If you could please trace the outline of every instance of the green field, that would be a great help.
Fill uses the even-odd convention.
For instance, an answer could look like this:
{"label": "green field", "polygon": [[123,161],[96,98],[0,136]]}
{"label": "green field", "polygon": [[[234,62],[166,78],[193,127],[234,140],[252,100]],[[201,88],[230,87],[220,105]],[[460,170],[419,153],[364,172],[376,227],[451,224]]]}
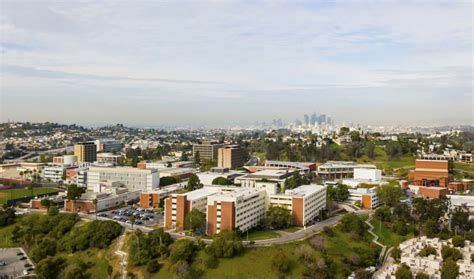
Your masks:
{"label": "green field", "polygon": [[[266,239],[279,238],[280,236],[280,234],[279,234],[274,231],[270,230],[251,230],[248,234],[248,239],[249,241],[262,240]],[[244,234],[242,237],[243,240],[247,240],[247,234]]]}
{"label": "green field", "polygon": [[370,222],[374,227],[374,228],[373,232],[379,236],[379,242],[389,247],[396,247],[402,242],[412,237],[411,235],[403,236],[399,235],[392,231],[386,226],[378,220],[374,219]]}
{"label": "green field", "polygon": [[39,195],[56,192],[59,190],[56,188],[50,188],[47,187],[43,188],[33,188],[33,190],[23,189],[14,189],[0,190],[0,204],[4,204],[7,200]]}
{"label": "green field", "polygon": [[[204,267],[200,259],[202,258],[205,252],[202,250],[197,253],[193,262],[192,266],[202,274],[201,278],[264,278],[279,278],[272,269],[271,261],[274,254],[285,254],[290,261],[291,271],[283,278],[302,278],[302,273],[306,266],[305,262],[298,259],[295,252],[299,247],[304,245],[309,246],[309,240],[279,245],[254,248],[246,248],[242,254],[230,259],[218,259],[218,267],[211,269]],[[350,266],[347,262],[352,255],[359,253],[360,249],[367,251],[379,252],[380,248],[371,243],[372,236],[366,233],[361,240],[356,240],[351,237],[349,233],[345,233],[337,229],[334,229],[334,236],[330,237],[323,234],[320,234],[324,239],[327,258],[331,260],[328,263],[328,272],[336,278],[346,278],[352,270]],[[144,267],[129,267],[128,269],[138,276],[138,278],[178,278],[171,270],[166,263],[157,274],[150,274],[146,272]],[[318,259],[323,257],[323,253],[319,250],[311,248],[314,256]]]}

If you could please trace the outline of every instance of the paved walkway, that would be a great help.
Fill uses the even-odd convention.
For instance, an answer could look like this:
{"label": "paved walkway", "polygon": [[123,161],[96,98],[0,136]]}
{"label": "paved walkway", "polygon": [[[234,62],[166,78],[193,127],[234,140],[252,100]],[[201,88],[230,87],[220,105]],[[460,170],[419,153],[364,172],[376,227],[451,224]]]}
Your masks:
{"label": "paved walkway", "polygon": [[379,264],[383,264],[384,260],[385,260],[384,258],[385,252],[387,248],[386,246],[382,244],[378,241],[379,237],[378,235],[377,235],[373,232],[374,226],[370,223],[373,218],[372,214],[370,214],[368,219],[364,222],[369,226],[369,228],[368,232],[374,237],[372,241],[374,243],[381,247],[382,249],[379,256]]}
{"label": "paved walkway", "polygon": [[116,256],[117,254],[121,259],[120,265],[121,267],[121,277],[122,279],[126,279],[126,277],[127,273],[126,268],[128,264],[127,260],[128,258],[128,253],[126,253],[123,249],[124,244],[127,230],[125,229],[121,236],[120,237],[117,244],[117,248],[115,252]]}

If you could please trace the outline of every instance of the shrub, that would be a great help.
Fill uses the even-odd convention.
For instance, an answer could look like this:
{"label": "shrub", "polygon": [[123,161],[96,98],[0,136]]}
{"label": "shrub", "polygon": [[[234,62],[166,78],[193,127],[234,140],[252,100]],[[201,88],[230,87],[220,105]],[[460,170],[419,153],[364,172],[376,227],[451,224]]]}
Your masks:
{"label": "shrub", "polygon": [[207,247],[206,252],[213,254],[217,258],[230,258],[240,253],[243,248],[242,243],[236,232],[228,231],[222,231],[222,232],[214,236],[212,244]]}
{"label": "shrub", "polygon": [[428,274],[421,272],[419,272],[417,273],[415,278],[418,279],[428,279],[430,278]]}
{"label": "shrub", "polygon": [[154,260],[150,260],[147,264],[147,266],[146,268],[147,272],[151,273],[155,273],[159,271],[161,267],[161,266],[157,259],[152,259]]}
{"label": "shrub", "polygon": [[272,269],[277,275],[282,276],[283,276],[289,272],[291,267],[289,258],[282,252],[284,251],[280,251],[278,252],[272,256],[271,263]]}
{"label": "shrub", "polygon": [[421,257],[428,257],[430,255],[435,255],[437,254],[436,249],[431,246],[428,245],[426,246],[422,249],[420,250],[419,255]]}
{"label": "shrub", "polygon": [[451,241],[454,247],[464,247],[465,243],[465,241],[464,237],[463,237],[459,235],[455,235],[457,236],[453,236]]}
{"label": "shrub", "polygon": [[461,252],[456,248],[448,247],[450,246],[443,245],[441,252],[443,260],[445,261],[449,259],[453,260],[455,262],[463,258],[463,256]]}
{"label": "shrub", "polygon": [[323,227],[323,231],[327,236],[332,237],[335,235],[333,230],[332,227],[328,226],[324,226],[326,227]]}

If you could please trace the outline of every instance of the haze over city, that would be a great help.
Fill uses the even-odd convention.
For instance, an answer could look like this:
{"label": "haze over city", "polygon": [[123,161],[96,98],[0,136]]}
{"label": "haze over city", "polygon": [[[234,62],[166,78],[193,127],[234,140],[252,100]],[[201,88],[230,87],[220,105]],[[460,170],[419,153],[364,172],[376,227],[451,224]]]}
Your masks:
{"label": "haze over city", "polygon": [[139,126],[168,124],[185,125],[214,125],[247,124],[281,118],[287,121],[302,119],[304,113],[325,113],[340,121],[377,125],[452,125],[473,123],[472,45],[472,3],[468,1],[404,1],[385,3],[366,1],[321,3],[273,1],[256,3],[242,2],[178,2],[172,3],[95,1],[1,1],[0,33],[1,37],[1,121],[49,121],[95,125],[118,123]]}

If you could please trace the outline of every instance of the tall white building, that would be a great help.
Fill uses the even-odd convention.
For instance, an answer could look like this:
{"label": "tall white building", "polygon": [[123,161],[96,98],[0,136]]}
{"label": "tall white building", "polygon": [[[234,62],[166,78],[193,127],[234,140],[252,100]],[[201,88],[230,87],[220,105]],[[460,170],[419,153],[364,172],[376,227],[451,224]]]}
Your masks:
{"label": "tall white building", "polygon": [[154,169],[140,169],[129,167],[90,167],[87,176],[87,188],[95,192],[101,192],[100,189],[101,185],[107,185],[113,182],[120,182],[124,184],[129,191],[151,191],[159,187],[159,172]]}

